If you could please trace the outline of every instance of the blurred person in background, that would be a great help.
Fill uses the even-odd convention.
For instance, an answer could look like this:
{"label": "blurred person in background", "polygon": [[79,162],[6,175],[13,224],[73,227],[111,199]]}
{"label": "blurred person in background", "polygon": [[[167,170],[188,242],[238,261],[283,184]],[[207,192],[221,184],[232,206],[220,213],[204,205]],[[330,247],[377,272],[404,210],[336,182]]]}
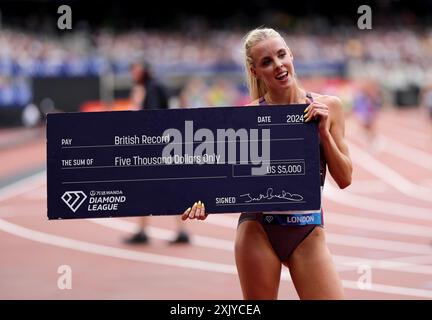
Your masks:
{"label": "blurred person in background", "polygon": [[362,127],[365,135],[365,140],[372,149],[372,151],[377,151],[378,147],[378,140],[376,134],[376,127],[377,116],[382,103],[382,100],[378,84],[369,79],[370,80],[364,80],[359,83],[358,89],[354,97],[352,108],[352,111]]}
{"label": "blurred person in background", "polygon": [[130,98],[132,103],[132,107],[143,110],[162,109],[168,109],[169,106],[167,90],[153,75],[149,63],[145,62],[134,62],[130,67],[130,71],[133,83]]}
{"label": "blurred person in background", "polygon": [[205,107],[209,106],[208,95],[209,88],[205,81],[201,77],[194,76],[186,81],[186,82],[180,93],[179,98],[180,108],[192,108]]}
{"label": "blurred person in background", "polygon": [[210,105],[215,106],[229,106],[233,104],[236,100],[236,96],[238,95],[237,91],[235,88],[233,83],[229,81],[222,78],[217,78],[212,84],[209,89],[208,98]]}
{"label": "blurred person in background", "polygon": [[[325,233],[323,228],[322,209],[313,214],[320,218],[310,224],[288,223],[287,214],[303,215],[307,212],[292,211],[281,214],[258,212],[242,213],[239,219],[235,244],[235,258],[244,299],[276,299],[278,295],[282,265],[288,266],[296,291],[301,299],[344,299],[344,292],[340,279],[325,240]],[[305,122],[312,120],[318,121],[318,129],[320,140],[320,162],[321,186],[324,186],[326,168],[341,189],[351,185],[352,173],[352,164],[344,135],[345,125],[343,107],[339,98],[309,92],[299,86],[295,73],[292,52],[278,32],[272,29],[262,28],[251,31],[247,36],[244,43],[245,55],[245,63],[251,98],[255,100],[248,105],[259,105],[266,109],[273,104],[301,104],[306,102],[308,106],[305,110]],[[182,218],[203,220],[207,217],[204,204],[199,201],[183,213]],[[269,215],[273,219],[266,219]]]}
{"label": "blurred person in background", "polygon": [[209,107],[218,107],[240,105],[246,104],[248,100],[248,95],[243,92],[241,87],[238,86],[235,81],[223,79],[219,76],[208,84],[206,80],[197,76],[194,76],[187,80],[179,95],[179,108],[186,108]]}
{"label": "blurred person in background", "polygon": [[425,117],[428,117],[430,121],[430,126],[431,137],[432,135],[432,81],[429,81],[428,83],[424,85],[421,89],[421,93],[420,100],[421,107],[424,111],[425,115]]}
{"label": "blurred person in background", "polygon": [[[169,107],[168,102],[168,95],[165,88],[158,80],[153,77],[150,66],[147,62],[135,62],[130,66],[130,71],[133,83],[130,99],[132,104],[132,109],[139,110],[162,109],[166,109]],[[125,242],[129,244],[145,244],[149,242],[149,238],[146,230],[150,221],[150,217],[139,217],[139,226],[137,231],[130,237],[125,239]],[[173,244],[190,242],[189,236],[181,219],[181,217],[175,217],[176,221],[177,233],[176,237],[169,242]]]}

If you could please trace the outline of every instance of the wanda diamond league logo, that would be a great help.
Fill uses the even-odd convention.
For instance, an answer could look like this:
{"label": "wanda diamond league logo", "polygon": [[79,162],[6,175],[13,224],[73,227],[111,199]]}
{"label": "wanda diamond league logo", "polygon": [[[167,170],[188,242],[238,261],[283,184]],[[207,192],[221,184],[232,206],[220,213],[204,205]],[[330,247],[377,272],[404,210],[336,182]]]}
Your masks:
{"label": "wanda diamond league logo", "polygon": [[80,207],[87,197],[83,191],[66,191],[62,196],[61,198],[70,209],[75,213],[78,209]]}

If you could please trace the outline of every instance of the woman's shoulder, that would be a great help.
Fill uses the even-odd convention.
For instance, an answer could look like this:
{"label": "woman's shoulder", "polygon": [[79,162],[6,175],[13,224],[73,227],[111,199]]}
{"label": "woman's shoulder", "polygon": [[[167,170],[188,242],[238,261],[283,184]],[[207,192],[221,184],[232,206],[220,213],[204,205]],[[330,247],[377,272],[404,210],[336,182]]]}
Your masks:
{"label": "woman's shoulder", "polygon": [[340,98],[336,96],[330,95],[326,95],[313,92],[309,93],[311,94],[315,102],[316,101],[325,104],[330,108],[341,109],[342,109],[342,102]]}
{"label": "woman's shoulder", "polygon": [[258,106],[259,104],[260,99],[257,99],[245,105],[246,106]]}

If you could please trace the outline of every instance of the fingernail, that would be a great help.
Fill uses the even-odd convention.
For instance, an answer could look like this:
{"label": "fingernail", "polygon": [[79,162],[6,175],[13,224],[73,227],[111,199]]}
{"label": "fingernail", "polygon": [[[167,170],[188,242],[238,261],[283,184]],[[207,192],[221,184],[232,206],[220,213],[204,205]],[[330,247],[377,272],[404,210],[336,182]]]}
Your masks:
{"label": "fingernail", "polygon": [[305,119],[304,122],[308,122],[310,120],[306,117],[303,119]]}
{"label": "fingernail", "polygon": [[198,201],[198,205],[201,205],[201,201]]}
{"label": "fingernail", "polygon": [[191,207],[190,207],[185,211],[189,212],[191,209]]}
{"label": "fingernail", "polygon": [[197,206],[197,202],[195,202],[193,206],[193,207]]}
{"label": "fingernail", "polygon": [[203,208],[205,206],[203,202],[202,205]]}
{"label": "fingernail", "polygon": [[308,112],[308,108],[307,107],[304,111],[304,113]]}

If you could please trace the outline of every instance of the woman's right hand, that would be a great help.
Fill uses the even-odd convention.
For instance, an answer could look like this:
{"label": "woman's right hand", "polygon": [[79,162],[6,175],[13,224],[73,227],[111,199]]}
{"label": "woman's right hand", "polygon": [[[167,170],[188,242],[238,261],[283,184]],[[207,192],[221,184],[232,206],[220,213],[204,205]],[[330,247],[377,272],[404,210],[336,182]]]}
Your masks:
{"label": "woman's right hand", "polygon": [[205,206],[203,202],[199,201],[195,202],[193,206],[186,209],[184,213],[182,215],[182,220],[190,219],[194,219],[203,220],[207,218],[207,214],[205,212]]}

